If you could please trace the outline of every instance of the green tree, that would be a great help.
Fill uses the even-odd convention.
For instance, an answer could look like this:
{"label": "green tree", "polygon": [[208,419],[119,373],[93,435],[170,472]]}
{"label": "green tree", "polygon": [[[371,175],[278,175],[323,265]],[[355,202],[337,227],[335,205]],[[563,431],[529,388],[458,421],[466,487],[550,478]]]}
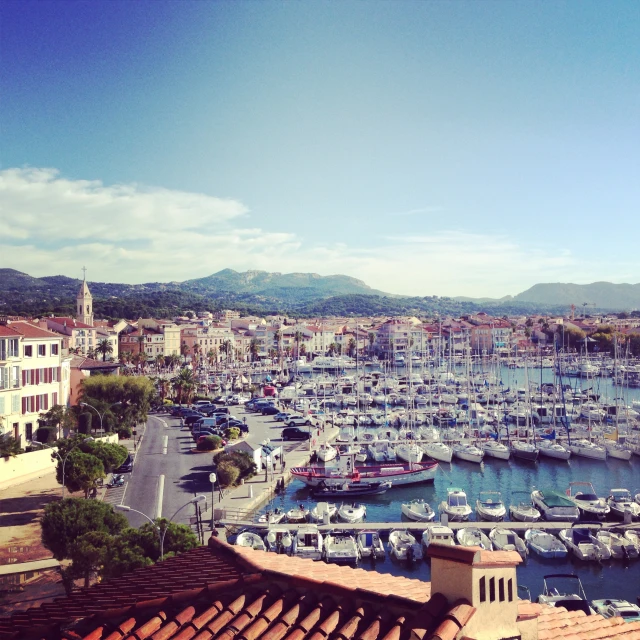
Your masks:
{"label": "green tree", "polygon": [[356,347],[356,341],[352,336],[349,340],[348,345],[348,352],[351,357],[354,355]]}
{"label": "green tree", "polygon": [[257,339],[256,338],[252,338],[250,342],[249,349],[250,354],[252,362],[256,361],[259,351],[259,344]]}
{"label": "green tree", "polygon": [[116,513],[110,505],[99,501],[73,498],[65,498],[64,500],[48,503],[41,521],[41,539],[45,547],[51,551],[54,557],[58,560],[70,558],[71,545],[81,536],[90,532],[101,532],[114,535],[120,532],[128,526],[127,520],[123,515]]}
{"label": "green tree", "polygon": [[185,367],[180,370],[180,372],[171,381],[178,404],[190,402],[197,389],[197,381],[194,373],[192,369]]}
{"label": "green tree", "polygon": [[222,486],[230,487],[234,485],[240,476],[240,469],[230,461],[222,461],[217,467],[216,471],[218,480]]}
{"label": "green tree", "polygon": [[69,545],[69,557],[72,561],[68,576],[69,578],[73,579],[81,577],[84,579],[84,588],[90,587],[90,578],[93,573],[101,573],[104,566],[106,554],[109,548],[113,543],[114,537],[108,533],[103,531],[90,531],[80,536]]}
{"label": "green tree", "polygon": [[128,455],[128,449],[122,445],[96,440],[83,442],[78,448],[83,452],[94,456],[100,460],[106,473],[109,473],[122,464],[126,459]]}
{"label": "green tree", "polygon": [[199,441],[197,445],[197,449],[201,451],[213,451],[220,448],[222,444],[222,439],[218,436],[214,435],[205,437],[202,441]]}
{"label": "green tree", "polygon": [[113,536],[105,552],[100,576],[104,579],[116,578],[134,570],[140,568],[153,564],[153,560],[144,555],[143,551],[138,545],[133,545],[127,533],[128,529],[125,529],[122,535]]}
{"label": "green tree", "polygon": [[369,346],[370,356],[373,352],[373,346],[375,341],[376,335],[374,332],[370,332],[371,333],[368,333]]}
{"label": "green tree", "polygon": [[96,353],[102,355],[104,362],[107,356],[113,353],[113,347],[108,339],[105,338],[99,341],[96,349]]}
{"label": "green tree", "polygon": [[161,556],[159,532],[164,534],[164,540],[163,549],[165,558],[178,554],[198,546],[198,539],[189,526],[168,521],[165,517],[154,520],[154,525],[146,523],[138,529],[129,528],[122,532],[121,537],[129,546],[139,548],[144,556],[155,562],[159,561]]}
{"label": "green tree", "polygon": [[16,456],[24,452],[18,440],[8,433],[0,434],[0,457],[7,458]]}
{"label": "green tree", "polygon": [[[95,487],[98,480],[104,478],[106,475],[104,467],[101,461],[93,455],[84,453],[78,450],[74,450],[69,455],[64,466],[64,484],[69,492],[83,491],[87,499],[91,489]],[[62,469],[63,463],[59,462],[57,477],[58,482],[62,485]]]}

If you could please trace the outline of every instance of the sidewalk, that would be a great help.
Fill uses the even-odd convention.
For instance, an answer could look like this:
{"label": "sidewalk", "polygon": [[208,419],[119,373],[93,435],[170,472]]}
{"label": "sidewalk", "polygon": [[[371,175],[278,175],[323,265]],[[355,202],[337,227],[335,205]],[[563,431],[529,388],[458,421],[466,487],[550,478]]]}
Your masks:
{"label": "sidewalk", "polygon": [[[221,500],[219,494],[215,495],[214,508],[214,520],[223,519],[225,510],[231,513],[255,511],[259,510],[261,506],[275,497],[276,484],[283,479],[286,486],[291,479],[290,468],[308,465],[312,452],[307,441],[303,441],[295,449],[285,454],[285,469],[277,465],[275,474],[269,473],[266,481],[264,470],[241,485],[230,489],[225,489]],[[211,534],[212,511],[209,504],[207,511],[202,513],[203,523],[210,529],[205,532],[205,544]],[[333,442],[339,433],[338,428],[327,427],[326,436],[326,442]]]}

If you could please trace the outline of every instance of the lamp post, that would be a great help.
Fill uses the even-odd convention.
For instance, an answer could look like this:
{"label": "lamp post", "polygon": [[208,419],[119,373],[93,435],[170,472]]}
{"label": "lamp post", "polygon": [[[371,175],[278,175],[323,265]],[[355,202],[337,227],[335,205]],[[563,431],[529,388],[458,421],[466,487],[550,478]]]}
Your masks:
{"label": "lamp post", "polygon": [[[115,505],[115,509],[120,511],[137,513],[147,519],[155,528],[159,537],[161,558],[159,559],[162,561],[164,557],[164,541],[167,530],[167,526],[163,529],[152,519],[149,516],[142,512],[125,505]],[[196,504],[206,499],[206,496],[202,495],[197,495],[181,507],[168,519],[168,523],[172,522],[173,520],[180,511],[191,504]]]}
{"label": "lamp post", "polygon": [[91,437],[88,437],[82,440],[82,442],[75,445],[66,453],[64,457],[61,457],[59,453],[53,449],[50,445],[43,443],[38,442],[39,445],[48,448],[52,450],[52,454],[56,456],[62,464],[62,497],[64,500],[65,484],[65,469],[67,460],[69,455],[82,443],[95,440]]}
{"label": "lamp post", "polygon": [[[102,434],[103,430],[103,419],[105,412],[101,413],[92,405],[88,403],[84,402],[79,402],[80,406],[87,407],[88,407],[94,410],[98,415],[100,419],[100,431]],[[118,402],[112,404],[108,407],[110,408],[114,406],[122,404],[119,400]]]}
{"label": "lamp post", "polygon": [[209,474],[209,480],[211,483],[211,494],[212,498],[211,507],[212,512],[211,521],[211,528],[213,532],[214,526],[214,498],[215,484],[217,480],[217,474],[213,472]]}

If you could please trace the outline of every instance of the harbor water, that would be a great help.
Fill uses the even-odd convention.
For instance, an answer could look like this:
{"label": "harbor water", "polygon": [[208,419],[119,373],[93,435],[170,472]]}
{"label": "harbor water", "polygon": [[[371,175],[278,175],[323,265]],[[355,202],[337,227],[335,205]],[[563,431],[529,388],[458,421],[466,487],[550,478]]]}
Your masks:
{"label": "harbor water", "polygon": [[[515,492],[531,492],[533,488],[553,488],[564,492],[573,481],[591,481],[599,497],[606,497],[611,489],[621,487],[629,489],[634,494],[640,491],[640,457],[634,455],[629,462],[609,458],[607,461],[597,461],[573,456],[569,461],[556,461],[545,458],[536,463],[528,463],[517,460],[503,461],[491,458],[479,465],[454,459],[453,463],[440,465],[434,483],[391,488],[386,494],[359,499],[367,506],[367,523],[398,522],[399,528],[411,529],[411,521],[402,522],[401,504],[415,498],[423,498],[437,513],[439,503],[445,499],[449,487],[461,487],[466,493],[469,504],[474,507],[480,491],[499,491],[506,506],[525,498]],[[527,589],[534,600],[542,590],[543,575],[555,573],[575,573],[581,578],[588,598],[620,598],[635,602],[640,595],[640,559],[627,561],[582,562],[569,555],[565,560],[544,560],[531,553],[527,562],[517,569],[521,597],[528,597]],[[583,390],[590,389],[608,399],[620,398],[627,404],[640,399],[640,390],[616,387],[609,378],[582,379],[564,378],[562,382]],[[368,561],[361,562],[360,568],[430,581],[430,566],[426,560],[411,565],[393,560],[387,555],[386,560],[377,562],[375,566]],[[262,510],[278,508],[287,510],[301,503],[310,508],[315,502],[307,486],[296,479],[288,485],[285,491]],[[502,385],[513,388],[524,386],[527,377],[531,384],[554,381],[553,370],[546,369],[526,372],[522,369],[511,370],[501,366],[499,375]],[[544,528],[544,521],[537,526]]]}

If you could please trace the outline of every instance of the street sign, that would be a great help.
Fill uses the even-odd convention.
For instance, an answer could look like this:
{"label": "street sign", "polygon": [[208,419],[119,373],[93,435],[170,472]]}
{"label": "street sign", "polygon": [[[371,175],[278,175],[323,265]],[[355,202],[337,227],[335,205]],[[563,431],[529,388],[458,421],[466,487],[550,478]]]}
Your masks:
{"label": "street sign", "polygon": [[217,477],[216,473],[210,473],[209,476],[209,480],[213,485],[217,481]]}

